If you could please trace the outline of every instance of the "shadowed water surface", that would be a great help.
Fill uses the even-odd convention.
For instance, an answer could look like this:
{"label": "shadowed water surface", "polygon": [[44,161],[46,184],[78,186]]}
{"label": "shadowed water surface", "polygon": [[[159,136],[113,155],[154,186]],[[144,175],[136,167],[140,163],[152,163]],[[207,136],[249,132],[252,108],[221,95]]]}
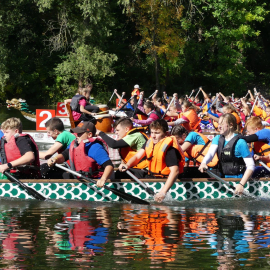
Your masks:
{"label": "shadowed water surface", "polygon": [[161,205],[156,204],[149,206],[134,205],[122,203],[104,203],[61,201],[54,201],[46,202],[0,199],[0,238],[1,242],[0,267],[6,269],[52,269],[63,268],[80,269],[88,267],[106,269],[147,269],[151,268],[178,269],[269,269],[270,221],[269,200],[239,199],[225,200],[207,200]]}

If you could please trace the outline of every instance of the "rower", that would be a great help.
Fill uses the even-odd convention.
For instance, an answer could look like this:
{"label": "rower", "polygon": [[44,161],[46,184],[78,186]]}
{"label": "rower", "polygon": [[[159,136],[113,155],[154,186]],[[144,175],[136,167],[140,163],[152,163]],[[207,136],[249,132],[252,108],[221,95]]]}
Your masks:
{"label": "rower", "polygon": [[[262,121],[258,116],[254,116],[247,120],[247,121],[245,125],[246,134],[249,136],[245,136],[244,139],[247,143],[251,143],[251,145],[254,155],[254,159],[256,160],[260,160],[267,163],[267,166],[270,167],[270,130],[264,127],[262,123]],[[265,169],[261,167],[262,172],[260,172],[260,175],[265,174],[269,174],[269,172],[264,170]],[[258,171],[258,168],[255,169]]]}
{"label": "rower", "polygon": [[[137,128],[133,128],[133,123],[128,117],[124,117],[117,120],[114,124],[114,130],[116,135],[118,135],[118,140],[115,140],[102,131],[97,130],[96,135],[101,137],[107,144],[111,148],[115,149],[119,149],[119,153],[121,157],[123,163],[127,163],[129,159],[135,155],[143,146],[149,138],[145,133],[145,128],[141,127]],[[147,167],[147,163],[145,159],[140,161],[140,163],[134,168],[143,169]],[[117,175],[115,177],[117,180]]]}
{"label": "rower", "polygon": [[[103,187],[103,186],[112,173],[114,167],[109,157],[106,143],[101,139],[95,137],[96,133],[96,129],[93,123],[85,121],[78,124],[80,125],[70,130],[76,135],[76,140],[73,140],[69,148],[64,151],[56,156],[48,160],[48,166],[51,167],[56,163],[61,164],[66,161],[69,160],[71,167],[74,171],[80,171],[84,172],[87,176],[93,178],[98,179],[97,184],[98,187]],[[64,179],[68,179],[73,178],[70,174],[64,173],[63,176]]]}
{"label": "rower", "polygon": [[[138,105],[138,109],[147,115],[146,119],[143,120],[131,118],[131,120],[137,124],[144,126],[147,126],[151,124],[152,122],[161,118],[161,114],[159,108],[155,108],[154,104],[150,101],[146,101],[143,105],[143,100],[142,98],[140,102]],[[141,95],[143,95],[143,92],[141,92]]]}
{"label": "rower", "polygon": [[[136,176],[139,178],[167,178],[165,184],[159,192],[155,195],[155,200],[159,202],[163,201],[167,193],[177,179],[179,174],[183,173],[184,161],[184,155],[182,150],[174,136],[168,136],[168,125],[166,121],[161,119],[154,121],[150,124],[151,138],[145,144],[127,163],[121,163],[118,169],[120,172],[124,172],[121,178],[131,178],[125,171],[128,169]],[[148,171],[144,170],[135,169],[132,167],[136,166],[145,156],[148,164]]]}
{"label": "rower", "polygon": [[63,152],[70,144],[76,137],[75,136],[75,135],[69,132],[64,129],[64,125],[60,118],[56,117],[53,117],[46,122],[45,125],[47,132],[48,136],[53,137],[51,138],[55,140],[55,143],[46,151],[39,152],[39,155],[40,159],[47,159],[54,155],[56,152],[59,153]]}
{"label": "rower", "polygon": [[242,178],[240,182],[236,187],[235,192],[236,194],[240,194],[243,192],[244,186],[252,174],[255,168],[255,165],[248,146],[245,140],[242,139],[242,135],[239,135],[235,133],[237,129],[237,125],[235,117],[232,114],[228,113],[223,115],[219,119],[219,127],[220,135],[218,135],[214,138],[207,154],[204,158],[199,168],[200,172],[204,172],[204,169],[208,169],[207,165],[213,158],[216,153],[218,154],[219,162],[219,169],[221,173],[222,177],[229,178]]}
{"label": "rower", "polygon": [[19,172],[21,178],[40,178],[40,168],[38,148],[33,138],[28,134],[22,134],[22,124],[20,119],[12,117],[8,119],[2,123],[1,128],[3,131],[4,135],[1,139],[1,155],[2,165],[0,165],[0,172],[2,173],[9,169],[13,169],[12,172]]}
{"label": "rower", "polygon": [[171,126],[175,126],[180,124],[185,127],[188,131],[194,130],[197,131],[201,131],[200,124],[201,119],[198,117],[195,106],[191,103],[190,102],[185,100],[182,104],[182,114],[181,112],[177,120],[173,122],[169,122],[168,125]]}
{"label": "rower", "polygon": [[[191,160],[196,164],[197,162],[201,163],[203,159],[209,150],[211,143],[211,142],[206,136],[201,133],[195,132],[190,132],[187,130],[182,126],[175,126],[172,130],[171,134],[176,137],[176,138],[182,149],[186,157],[186,161],[190,160]],[[212,168],[216,167],[218,163],[218,159],[217,155],[215,155],[212,161],[206,165]],[[188,168],[184,168],[184,174],[188,174],[190,170]],[[193,177],[199,177],[201,176],[197,176],[198,169],[197,172],[192,172]],[[186,162],[185,167],[188,167],[188,163]]]}

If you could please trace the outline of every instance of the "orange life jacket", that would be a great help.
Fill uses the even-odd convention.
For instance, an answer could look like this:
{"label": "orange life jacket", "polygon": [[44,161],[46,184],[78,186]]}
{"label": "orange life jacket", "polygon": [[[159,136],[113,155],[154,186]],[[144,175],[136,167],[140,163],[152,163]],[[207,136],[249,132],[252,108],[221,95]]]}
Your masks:
{"label": "orange life jacket", "polygon": [[201,121],[201,120],[198,116],[195,110],[191,109],[187,110],[189,111],[183,112],[181,113],[178,118],[182,118],[182,116],[185,116],[190,121],[187,123],[182,123],[181,125],[187,129],[188,131],[195,130],[193,131],[198,131],[200,130],[200,126],[199,125]]}
{"label": "orange life jacket", "polygon": [[[196,160],[197,162],[202,163],[202,161],[205,156],[209,150],[211,143],[211,142],[205,135],[195,132],[204,140],[205,144],[206,145],[192,145],[185,153],[188,158],[191,158]],[[213,158],[212,161],[207,164],[209,167],[213,167],[217,166],[218,162],[218,157],[216,153]]]}
{"label": "orange life jacket", "polygon": [[[133,157],[137,152],[134,150],[129,146],[128,147],[124,147],[119,149],[119,153],[124,163],[127,163],[129,159]],[[138,127],[140,128],[134,128],[127,132],[126,136],[130,134],[132,134],[138,132],[142,134],[146,140],[146,141],[150,138],[145,134],[146,128],[142,127]],[[136,166],[132,167],[135,168],[142,169],[147,167],[148,165],[148,163],[146,159],[144,157]]]}
{"label": "orange life jacket", "polygon": [[[260,156],[266,156],[270,154],[270,145],[267,144],[267,143],[259,141],[258,141],[251,143],[252,149],[254,152],[254,154],[256,154]],[[270,163],[267,163],[267,166],[270,167]]]}
{"label": "orange life jacket", "polygon": [[241,126],[239,127],[242,128],[242,125],[241,120],[239,116],[236,112],[232,112],[231,114],[235,116],[237,125]]}
{"label": "orange life jacket", "polygon": [[255,104],[253,111],[253,112],[256,116],[261,117],[263,116],[263,110],[259,107],[256,105]]}
{"label": "orange life jacket", "polygon": [[175,137],[176,136],[168,136],[170,137],[166,137],[154,145],[154,144],[151,138],[148,141],[145,148],[147,161],[148,161],[149,174],[154,175],[152,176],[164,177],[168,176],[170,174],[170,170],[166,165],[165,158],[168,148],[172,146],[174,148],[179,152],[181,156],[181,160],[178,160],[179,171],[180,175],[183,171],[183,168],[185,163],[185,159],[184,154],[180,146]]}

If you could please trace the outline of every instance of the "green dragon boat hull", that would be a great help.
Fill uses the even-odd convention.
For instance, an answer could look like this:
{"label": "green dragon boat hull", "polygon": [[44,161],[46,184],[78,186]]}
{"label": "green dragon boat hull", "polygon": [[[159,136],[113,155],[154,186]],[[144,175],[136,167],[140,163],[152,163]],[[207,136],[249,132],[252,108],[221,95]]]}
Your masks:
{"label": "green dragon boat hull", "polygon": [[[64,180],[55,180],[52,182],[33,182],[33,180],[23,180],[24,183],[50,199],[61,200],[75,200],[94,201],[107,202],[122,201],[124,200],[107,190],[102,188],[101,189],[92,184],[77,182],[68,182]],[[171,200],[180,201],[198,199],[211,199],[230,198],[234,196],[231,190],[218,181],[203,179],[205,180],[176,182],[172,187],[170,191],[170,196]],[[153,199],[147,192],[136,183],[132,182],[112,182],[105,184],[110,187],[115,188],[145,200],[149,200]],[[7,180],[1,180],[0,187],[0,197],[7,197],[23,199],[32,199],[32,197],[24,190],[20,188],[17,184],[8,182]],[[245,185],[245,190],[254,196],[260,196],[267,195],[270,190],[270,181],[250,181]],[[146,182],[145,180],[146,185],[156,193],[161,189],[165,182]],[[239,181],[233,181],[228,182],[233,185],[236,186]]]}

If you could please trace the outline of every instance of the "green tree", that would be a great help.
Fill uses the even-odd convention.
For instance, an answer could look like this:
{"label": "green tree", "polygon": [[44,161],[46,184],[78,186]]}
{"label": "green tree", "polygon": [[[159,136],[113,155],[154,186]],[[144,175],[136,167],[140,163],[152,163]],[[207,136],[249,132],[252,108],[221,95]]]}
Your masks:
{"label": "green tree", "polygon": [[260,35],[259,26],[265,19],[269,11],[266,7],[266,1],[246,0],[226,0],[222,1],[216,0],[211,0],[207,1],[201,0],[193,0],[191,6],[185,10],[186,12],[183,18],[182,23],[187,31],[188,39],[184,52],[185,58],[185,64],[182,69],[181,73],[181,77],[188,78],[187,84],[192,85],[195,81],[199,85],[207,85],[211,91],[221,90],[230,93],[236,91],[245,91],[248,84],[254,80],[254,71],[249,68],[246,61],[248,53],[251,49],[258,50],[258,39]]}
{"label": "green tree", "polygon": [[144,53],[151,56],[151,60],[154,62],[155,70],[156,89],[160,89],[160,84],[164,86],[168,83],[170,72],[170,70],[177,61],[180,56],[180,53],[185,43],[184,34],[181,25],[182,12],[184,7],[180,2],[175,0],[171,1],[150,0],[144,1],[137,1],[132,2],[122,1],[125,4],[127,13],[132,19],[135,22],[138,33],[141,37],[140,45],[144,48]]}

